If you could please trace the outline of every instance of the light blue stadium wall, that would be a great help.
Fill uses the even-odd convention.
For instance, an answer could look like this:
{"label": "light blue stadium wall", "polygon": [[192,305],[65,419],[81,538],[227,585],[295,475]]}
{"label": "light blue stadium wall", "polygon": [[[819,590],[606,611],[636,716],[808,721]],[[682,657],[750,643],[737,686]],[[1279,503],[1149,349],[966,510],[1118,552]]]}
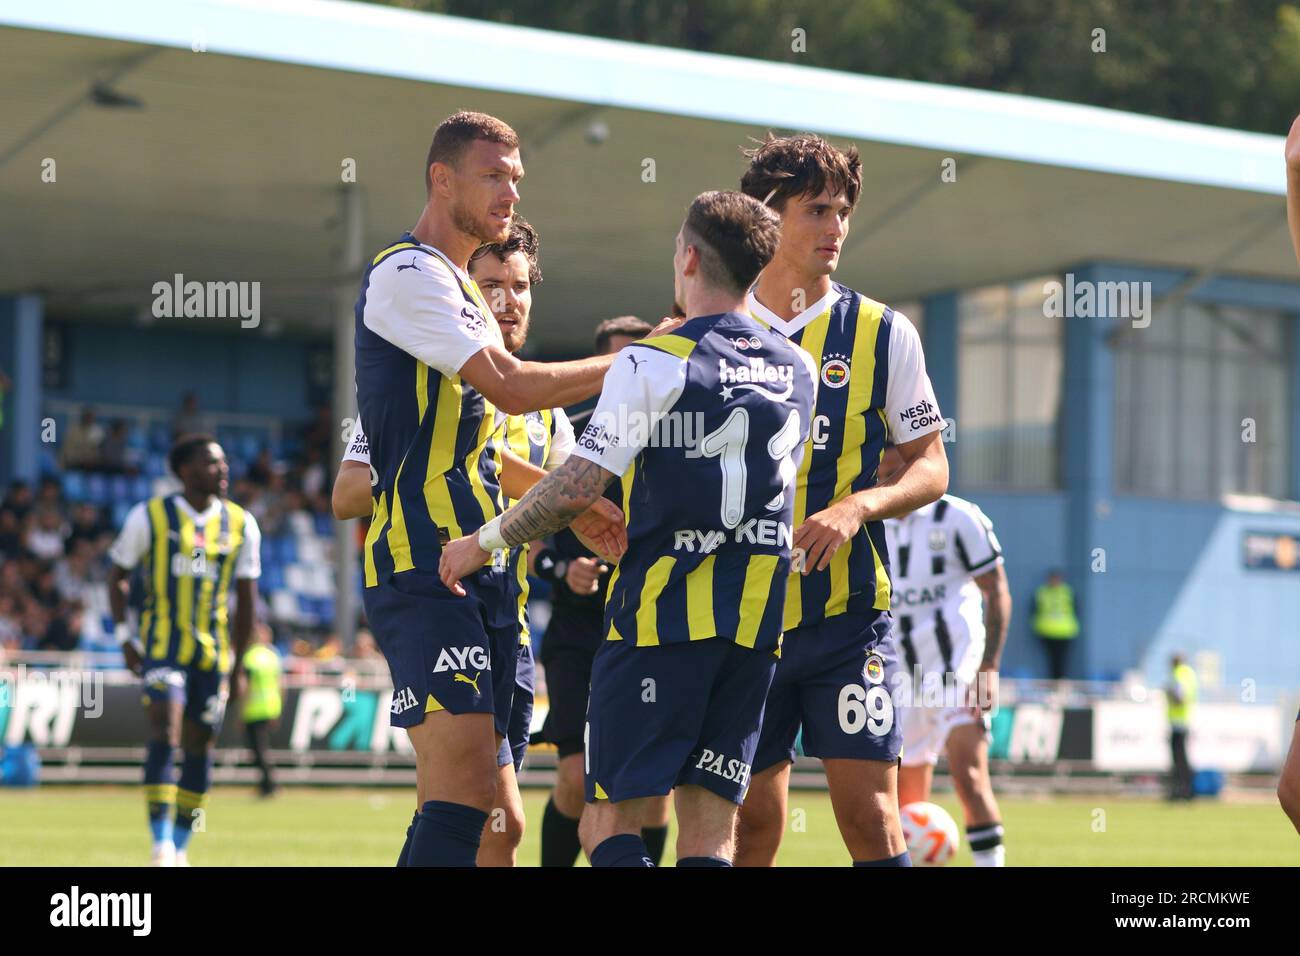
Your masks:
{"label": "light blue stadium wall", "polygon": [[65,388],[45,390],[46,398],[95,403],[154,406],[175,409],[185,391],[197,391],[203,411],[234,412],[274,416],[295,424],[310,417],[313,412],[308,400],[308,343],[290,339],[272,339],[252,331],[218,334],[134,326],[66,323],[67,376]]}
{"label": "light blue stadium wall", "polygon": [[[1244,530],[1300,530],[1300,515],[1281,511],[1260,514],[1231,511],[1214,501],[1177,501],[1116,495],[1113,482],[1113,355],[1105,341],[1110,321],[1065,319],[1065,368],[1061,458],[1063,488],[1057,493],[1023,493],[965,488],[950,444],[951,492],[977,501],[993,521],[1007,555],[1009,580],[1016,607],[1003,666],[1008,674],[1043,674],[1045,666],[1029,630],[1033,590],[1052,566],[1062,567],[1078,595],[1084,632],[1071,663],[1072,675],[1111,679],[1130,669],[1142,669],[1150,680],[1162,680],[1171,650],[1219,652],[1226,685],[1250,678],[1263,687],[1293,688],[1300,684],[1300,573],[1246,570],[1241,563],[1241,535]],[[925,346],[929,370],[944,414],[955,417],[959,362],[955,294],[945,293],[925,300]],[[1300,285],[1221,276],[1198,288],[1189,299],[1287,310],[1300,318]],[[1077,281],[1150,281],[1156,299],[1176,285],[1186,273],[1124,264],[1094,263],[1072,268]],[[1292,498],[1300,500],[1300,330],[1292,334]],[[1096,548],[1104,549],[1105,572],[1092,570]]]}

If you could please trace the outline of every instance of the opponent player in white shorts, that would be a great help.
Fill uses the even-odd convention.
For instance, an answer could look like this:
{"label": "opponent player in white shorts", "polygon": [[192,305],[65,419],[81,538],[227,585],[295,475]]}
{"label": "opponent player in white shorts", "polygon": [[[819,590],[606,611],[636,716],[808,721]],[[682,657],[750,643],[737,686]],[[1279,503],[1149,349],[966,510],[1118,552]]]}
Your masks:
{"label": "opponent player in white shorts", "polygon": [[[949,494],[905,516],[885,521],[892,576],[892,607],[900,664],[906,665],[907,683],[893,691],[903,734],[899,794],[899,806],[929,799],[934,766],[941,751],[946,753],[955,789],[963,805],[967,837],[977,866],[1004,866],[1003,828],[988,773],[988,713],[996,704],[998,670],[1009,619],[1011,603],[1000,546],[989,521],[977,505]],[[883,480],[902,462],[893,447],[887,448],[879,471]]]}

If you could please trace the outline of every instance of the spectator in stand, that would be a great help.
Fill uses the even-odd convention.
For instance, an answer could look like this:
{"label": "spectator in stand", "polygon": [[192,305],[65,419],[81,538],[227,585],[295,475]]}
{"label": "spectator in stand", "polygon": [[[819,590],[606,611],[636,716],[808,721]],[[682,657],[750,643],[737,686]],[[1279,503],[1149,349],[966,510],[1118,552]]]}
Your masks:
{"label": "spectator in stand", "polygon": [[98,553],[104,553],[111,542],[114,530],[105,520],[99,508],[92,503],[82,502],[75,505],[72,512],[71,528],[68,540],[69,549],[80,540],[90,541],[95,546]]}
{"label": "spectator in stand", "polygon": [[48,509],[63,512],[64,504],[60,480],[52,475],[45,475],[40,479],[35,504],[35,510]]}
{"label": "spectator in stand", "polygon": [[64,556],[68,529],[58,510],[46,507],[34,514],[28,521],[28,526],[24,541],[26,549],[38,558],[47,561],[54,561]]}
{"label": "spectator in stand", "polygon": [[22,641],[22,649],[36,650],[44,640],[49,627],[52,616],[51,612],[36,600],[28,600],[25,605],[21,616],[23,636]]}
{"label": "spectator in stand", "polygon": [[274,466],[269,448],[263,446],[256,459],[250,464],[245,476],[247,481],[254,485],[264,487],[270,483]]}
{"label": "spectator in stand", "polygon": [[172,434],[173,440],[185,435],[205,433],[209,430],[207,417],[200,412],[197,393],[189,392],[183,396],[181,406],[172,421]]}
{"label": "spectator in stand", "polygon": [[28,517],[34,505],[34,498],[30,486],[26,481],[13,481],[5,498],[0,504],[0,509],[12,512],[20,523]]}
{"label": "spectator in stand", "polygon": [[104,428],[96,421],[96,416],[92,407],[86,406],[82,410],[78,423],[69,427],[63,446],[62,466],[66,469],[96,469],[100,463],[100,448],[105,436]]}
{"label": "spectator in stand", "polygon": [[63,602],[56,581],[55,573],[52,566],[42,562],[31,583],[30,590],[31,598],[51,611],[57,611]]}
{"label": "spectator in stand", "polygon": [[80,538],[70,543],[68,555],[54,566],[54,582],[59,596],[65,603],[80,602],[83,606],[93,603],[93,592],[96,588],[106,586],[107,577],[100,562],[96,561],[96,548],[93,542],[84,538]]}
{"label": "spectator in stand", "polygon": [[0,560],[14,560],[23,551],[23,531],[17,515],[13,511],[6,509],[0,509]]}
{"label": "spectator in stand", "polygon": [[117,418],[112,424],[100,447],[99,457],[101,471],[112,474],[134,474],[136,470],[130,458],[130,451],[128,445],[129,436],[126,421]]}
{"label": "spectator in stand", "polygon": [[46,651],[61,651],[66,652],[76,650],[80,643],[83,624],[84,609],[80,602],[74,602],[62,613],[51,615],[44,635],[37,644],[37,650]]}

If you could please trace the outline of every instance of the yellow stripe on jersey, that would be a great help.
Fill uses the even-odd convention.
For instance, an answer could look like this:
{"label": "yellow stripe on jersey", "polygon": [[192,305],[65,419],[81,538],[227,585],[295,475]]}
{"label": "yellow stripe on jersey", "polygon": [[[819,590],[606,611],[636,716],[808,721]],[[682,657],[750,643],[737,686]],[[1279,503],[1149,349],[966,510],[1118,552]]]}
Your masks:
{"label": "yellow stripe on jersey", "polygon": [[424,487],[426,505],[435,525],[445,524],[452,540],[464,535],[457,522],[445,474],[453,468],[456,436],[460,421],[463,387],[459,380],[443,377],[439,386]]}
{"label": "yellow stripe on jersey", "polygon": [[762,617],[771,595],[774,577],[779,559],[779,555],[755,554],[750,557],[746,570],[740,605],[740,622],[736,640],[737,645],[754,648]]}
{"label": "yellow stripe on jersey", "polygon": [[171,618],[168,594],[168,578],[170,570],[169,549],[169,529],[164,498],[155,498],[149,502],[149,513],[154,534],[152,622],[154,627],[154,643],[151,658],[166,659],[168,652]]}
{"label": "yellow stripe on jersey", "polygon": [[676,559],[670,555],[658,558],[651,566],[645,576],[639,599],[639,605],[636,615],[637,637],[637,646],[657,646],[659,642],[657,630],[657,610],[656,603],[667,583]]}
{"label": "yellow stripe on jersey", "polygon": [[[813,440],[811,431],[797,473],[792,528],[797,531],[807,518],[807,491],[809,470],[814,456]],[[805,328],[799,346],[812,355],[815,361],[820,360],[829,328],[830,309],[828,308]],[[795,570],[792,562],[792,575],[788,582],[786,602],[783,618],[783,630],[794,628],[802,616],[802,573]]]}
{"label": "yellow stripe on jersey", "polygon": [[[480,422],[473,452],[466,459],[464,465],[472,491],[486,522],[500,512],[499,501],[494,501],[485,484],[479,466],[481,455],[486,453],[486,446],[492,439],[497,427],[495,421],[495,409],[485,400],[485,410]],[[494,466],[498,483],[501,465],[501,457],[499,446],[490,459]],[[526,451],[523,458],[527,459]]]}
{"label": "yellow stripe on jersey", "polygon": [[378,541],[381,529],[385,528],[388,518],[386,492],[382,491],[373,507],[373,514],[364,545],[364,574],[366,587],[373,587],[378,585],[377,570],[374,555],[374,548]]}
{"label": "yellow stripe on jersey", "polygon": [[637,342],[638,346],[654,348],[671,354],[681,359],[686,359],[698,344],[693,340],[682,336],[669,334],[649,339],[644,339]]}
{"label": "yellow stripe on jersey", "polygon": [[[857,328],[851,360],[852,375],[850,379],[843,436],[836,467],[836,482],[831,501],[840,501],[851,493],[852,482],[861,472],[862,447],[866,440],[866,412],[870,406],[872,388],[875,380],[875,353],[878,335],[882,326],[883,306],[866,299],[860,299],[857,314],[852,320]],[[847,611],[850,590],[848,566],[854,544],[851,540],[837,550],[829,565],[830,594],[824,613],[827,618]],[[877,557],[877,573],[882,568]]]}
{"label": "yellow stripe on jersey", "polygon": [[[868,541],[872,550],[876,589],[873,607],[878,610],[889,610],[892,602],[892,586],[885,568],[884,562],[868,536]],[[888,420],[883,409],[877,409],[878,414],[887,434],[888,428]],[[879,458],[883,460],[884,447],[882,446]],[[877,460],[877,469],[880,464]]]}
{"label": "yellow stripe on jersey", "polygon": [[379,252],[372,260],[372,265],[378,265],[381,260],[391,253],[408,248],[418,248],[418,244],[411,242],[399,242]]}
{"label": "yellow stripe on jersey", "polygon": [[[193,603],[195,577],[191,573],[177,575],[176,590],[176,622],[181,636],[177,660],[182,665],[190,664],[195,654],[194,609]],[[192,573],[195,559],[195,525],[190,516],[178,508],[179,541],[178,553]]]}
{"label": "yellow stripe on jersey", "polygon": [[[206,561],[221,561],[220,553],[213,549],[218,542],[222,520],[222,508],[217,508],[204,525],[205,556],[205,572],[198,584],[199,594],[195,619],[198,625],[195,632],[195,640],[199,643],[202,653],[200,664],[200,669],[209,670],[216,662],[216,649],[210,626],[212,616],[215,581],[212,575],[207,572]],[[227,559],[226,564],[233,563]]]}
{"label": "yellow stripe on jersey", "polygon": [[688,573],[686,580],[687,593],[686,598],[688,633],[691,640],[705,639],[716,635],[713,603],[714,569],[716,555],[711,554],[706,556],[697,568]]}

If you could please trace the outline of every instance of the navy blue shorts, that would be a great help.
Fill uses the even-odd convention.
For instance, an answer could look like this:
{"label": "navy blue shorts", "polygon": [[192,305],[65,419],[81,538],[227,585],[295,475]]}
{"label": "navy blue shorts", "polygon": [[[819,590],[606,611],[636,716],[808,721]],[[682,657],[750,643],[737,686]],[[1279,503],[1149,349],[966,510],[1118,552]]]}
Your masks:
{"label": "navy blue shorts", "polygon": [[754,764],[755,773],[795,758],[795,742],[801,727],[803,752],[814,757],[897,761],[902,747],[901,723],[896,718],[891,692],[900,668],[891,631],[892,619],[888,612],[877,612],[868,619],[850,612],[784,633],[782,655],[771,687]]}
{"label": "navy blue shorts", "polygon": [[513,763],[516,773],[521,770],[530,740],[531,725],[534,708],[535,670],[531,647],[524,643],[518,649],[514,692],[507,730],[498,751],[498,768]]}
{"label": "navy blue shorts", "polygon": [[747,790],[765,702],[777,661],[771,652],[755,651],[719,637],[694,642],[638,647],[627,641],[605,641],[597,651],[593,663],[587,723],[586,799],[619,801],[667,795],[676,785],[689,784],[701,786],[740,805]]}
{"label": "navy blue shorts", "polygon": [[228,694],[227,675],[217,669],[201,670],[194,666],[146,660],[143,675],[143,703],[146,707],[156,700],[182,701],[184,718],[208,728],[214,736],[221,731]]}
{"label": "navy blue shorts", "polygon": [[517,604],[509,597],[505,582],[491,579],[505,577],[484,572],[463,582],[468,595],[459,598],[446,588],[435,573],[410,569],[363,591],[367,618],[375,638],[388,663],[394,688],[390,721],[393,726],[408,728],[422,724],[426,713],[445,710],[453,714],[492,713],[497,734],[507,736],[514,690],[519,635]]}

